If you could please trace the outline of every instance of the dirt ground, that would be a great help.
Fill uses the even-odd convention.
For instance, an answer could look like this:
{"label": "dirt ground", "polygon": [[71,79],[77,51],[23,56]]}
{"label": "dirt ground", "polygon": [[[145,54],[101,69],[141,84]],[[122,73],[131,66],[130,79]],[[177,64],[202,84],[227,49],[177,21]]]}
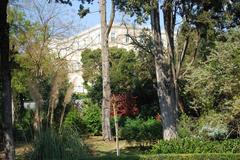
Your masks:
{"label": "dirt ground", "polygon": [[[17,144],[15,150],[16,156],[18,157],[22,157],[20,156],[27,154],[25,153],[29,153],[32,149],[31,145],[29,144]],[[4,159],[4,153],[2,150],[0,153],[0,160]]]}

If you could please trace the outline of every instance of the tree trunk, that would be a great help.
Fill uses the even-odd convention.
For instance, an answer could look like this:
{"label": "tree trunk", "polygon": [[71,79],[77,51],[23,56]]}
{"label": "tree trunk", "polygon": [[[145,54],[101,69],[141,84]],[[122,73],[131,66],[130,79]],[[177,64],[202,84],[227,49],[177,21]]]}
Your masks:
{"label": "tree trunk", "polygon": [[173,139],[177,137],[176,123],[177,119],[177,106],[176,101],[175,88],[172,71],[171,68],[172,67],[170,61],[168,60],[164,57],[163,48],[162,37],[161,39],[160,19],[158,1],[152,0],[151,1],[151,7],[152,5],[151,14],[151,23],[153,38],[155,45],[156,46],[154,55],[155,59],[156,74],[157,84],[157,89],[160,109],[161,111],[161,115],[163,130],[163,136],[164,140],[168,140]]}
{"label": "tree trunk", "polygon": [[100,4],[101,28],[101,42],[102,62],[102,82],[103,90],[102,109],[102,129],[103,139],[106,140],[112,140],[111,130],[110,123],[110,106],[111,90],[110,86],[109,69],[109,60],[108,41],[107,27],[106,18],[106,0],[100,0]]}
{"label": "tree trunk", "polygon": [[1,38],[0,45],[1,62],[2,80],[2,92],[3,112],[3,119],[4,139],[5,159],[9,160],[13,160],[15,157],[14,142],[13,138],[12,123],[12,113],[11,92],[11,75],[10,71],[9,50],[9,26],[7,22],[7,10],[8,0],[2,0],[0,4],[0,40]]}

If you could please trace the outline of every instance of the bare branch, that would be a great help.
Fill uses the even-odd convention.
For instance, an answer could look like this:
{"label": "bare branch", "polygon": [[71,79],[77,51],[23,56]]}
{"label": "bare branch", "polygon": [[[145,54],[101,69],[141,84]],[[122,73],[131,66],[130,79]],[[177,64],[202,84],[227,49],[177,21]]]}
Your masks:
{"label": "bare branch", "polygon": [[184,58],[186,54],[187,49],[189,41],[189,36],[187,36],[185,40],[183,48],[179,58],[178,61],[176,69],[176,78],[178,78],[182,64],[184,60]]}
{"label": "bare branch", "polygon": [[112,27],[114,21],[115,15],[115,0],[111,0],[112,4],[111,2],[112,5],[111,8],[112,6],[111,11],[110,20],[108,26],[107,25],[106,37],[108,37]]}
{"label": "bare branch", "polygon": [[189,64],[188,63],[186,70],[182,73],[181,77],[179,74],[179,78],[183,77],[189,70],[190,68],[190,66],[192,66],[196,58],[196,57],[200,43],[200,37],[198,33],[198,39],[197,37],[196,45],[193,55],[192,59]]}
{"label": "bare branch", "polygon": [[133,35],[129,34],[129,30],[126,23],[124,21],[123,24],[125,27],[127,31],[126,36],[128,36],[132,41],[132,43],[140,48],[150,54],[153,54],[152,50],[146,47],[140,42],[137,40],[136,36],[131,36]]}

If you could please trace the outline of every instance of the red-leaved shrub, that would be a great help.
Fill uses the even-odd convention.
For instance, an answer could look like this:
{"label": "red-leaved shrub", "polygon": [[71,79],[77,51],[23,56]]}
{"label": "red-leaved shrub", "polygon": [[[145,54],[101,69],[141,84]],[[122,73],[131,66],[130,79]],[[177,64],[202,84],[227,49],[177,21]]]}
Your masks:
{"label": "red-leaved shrub", "polygon": [[[131,95],[125,93],[123,94],[113,94],[111,98],[111,106],[112,108],[114,104],[116,107],[117,115],[120,116],[134,116],[138,115],[139,111],[139,110],[136,106],[136,101],[137,97],[134,97]],[[111,107],[111,116],[113,116],[113,110]]]}

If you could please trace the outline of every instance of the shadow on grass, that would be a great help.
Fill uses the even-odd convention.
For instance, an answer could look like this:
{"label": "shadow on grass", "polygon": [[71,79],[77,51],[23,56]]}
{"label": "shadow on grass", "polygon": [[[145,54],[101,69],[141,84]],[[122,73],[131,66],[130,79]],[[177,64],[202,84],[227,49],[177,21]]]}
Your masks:
{"label": "shadow on grass", "polygon": [[122,160],[138,160],[149,151],[150,147],[127,147],[123,149],[120,149],[120,155],[118,158],[116,155],[116,150],[106,151],[108,152],[100,151],[95,151],[94,155],[87,157],[82,157],[81,159],[98,160],[107,160],[111,159]]}
{"label": "shadow on grass", "polygon": [[[123,149],[119,157],[117,157],[115,152],[97,152],[96,155],[93,156],[89,155],[88,156],[84,155],[81,157],[77,157],[73,160],[240,160],[240,154],[224,153],[207,153],[187,154],[165,154],[153,155],[140,153],[135,151],[136,152],[131,152],[131,151],[127,149],[128,150]],[[27,155],[19,157],[15,160],[31,160]],[[43,160],[47,160],[49,159],[45,159]],[[63,160],[67,160],[69,159],[65,159]]]}
{"label": "shadow on grass", "polygon": [[211,153],[213,154],[167,154],[161,155],[163,154],[157,155],[122,155],[119,157],[117,157],[113,155],[104,155],[97,157],[89,157],[81,158],[81,160],[83,159],[86,160],[240,160],[240,154],[215,154]]}
{"label": "shadow on grass", "polygon": [[[185,154],[158,154],[153,155],[149,154],[150,147],[127,147],[125,148],[120,150],[120,156],[118,157],[116,156],[116,152],[115,150],[107,151],[94,151],[85,154],[81,157],[77,157],[73,160],[240,160],[240,153],[235,154],[231,153],[205,153]],[[16,160],[31,160],[30,156],[30,153],[23,155],[17,157]],[[45,159],[43,160],[47,160],[49,159]],[[65,159],[63,160],[67,160],[69,159]]]}

